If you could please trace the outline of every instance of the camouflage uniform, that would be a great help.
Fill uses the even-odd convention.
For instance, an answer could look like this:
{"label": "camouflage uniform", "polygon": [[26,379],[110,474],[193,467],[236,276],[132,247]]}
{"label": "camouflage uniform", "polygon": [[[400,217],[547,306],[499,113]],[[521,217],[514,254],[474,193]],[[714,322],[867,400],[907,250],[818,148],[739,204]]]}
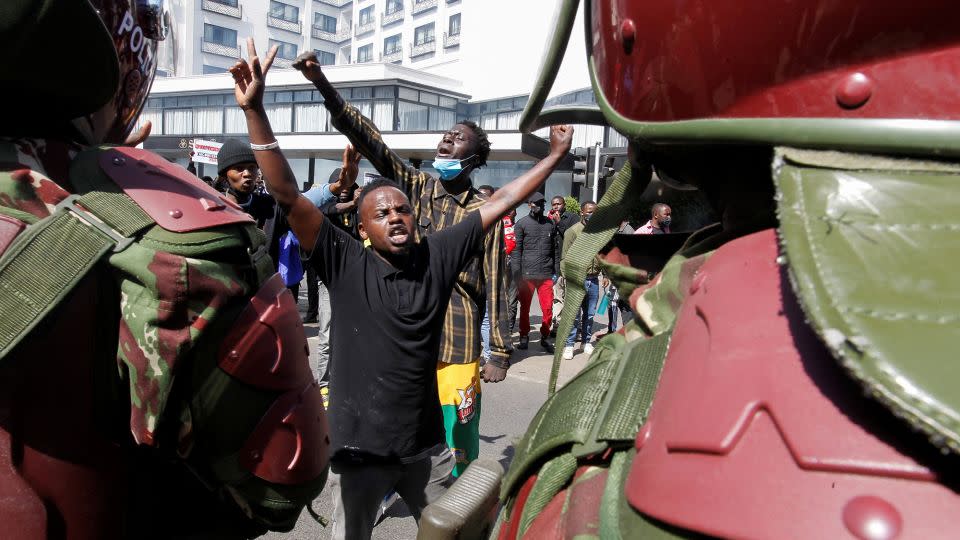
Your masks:
{"label": "camouflage uniform", "polygon": [[[246,537],[273,528],[291,528],[304,502],[320,491],[327,474],[281,487],[252,474],[236,451],[250,440],[251,429],[263,430],[282,387],[236,388],[230,368],[224,365],[221,344],[239,348],[251,333],[235,340],[239,315],[249,310],[250,300],[270,273],[254,264],[249,246],[265,242],[260,231],[250,222],[177,233],[154,225],[136,235],[136,242],[103,258],[22,342],[3,352],[4,385],[0,385],[0,436],[28,417],[39,419],[32,432],[55,429],[56,421],[37,406],[72,406],[70,438],[78,448],[105,444],[102,463],[84,474],[87,479],[99,478],[100,487],[86,492],[87,501],[103,500],[125,519],[105,515],[80,517],[97,537],[129,535],[128,527],[156,520],[154,512],[179,512],[185,519],[155,523],[153,533],[160,536],[193,533]],[[29,225],[52,216],[57,206],[70,196],[78,156],[91,152],[76,144],[40,139],[0,140],[0,216]],[[263,489],[273,490],[274,511],[258,508],[244,516],[239,507],[216,499],[219,495],[169,459],[179,456],[209,485],[229,484],[243,506],[257,500]],[[35,384],[31,369],[36,360],[54,356],[52,388],[67,383],[67,391],[47,395],[44,389],[33,400],[17,394],[15,387]],[[1,228],[0,252],[7,261],[18,255],[17,235]],[[70,375],[55,362],[66,362],[91,376],[61,383],[55,374]],[[97,339],[58,340],[56,332],[97,333]],[[96,291],[97,305],[82,305],[87,291]],[[127,490],[119,482],[125,470],[135,480]],[[296,350],[296,331],[279,339]],[[115,422],[127,411],[127,430],[120,430]],[[102,347],[114,343],[113,364]],[[33,435],[23,435],[29,448],[37,444]],[[52,498],[51,508],[59,507],[64,499]],[[323,446],[312,449],[311,455],[323,454]],[[56,265],[36,271],[58,272]],[[302,371],[309,375],[304,351]],[[69,287],[69,277],[65,275],[61,287]],[[65,477],[63,485],[78,485]],[[272,267],[263,254],[264,268]],[[0,504],[0,518],[7,508]]]}

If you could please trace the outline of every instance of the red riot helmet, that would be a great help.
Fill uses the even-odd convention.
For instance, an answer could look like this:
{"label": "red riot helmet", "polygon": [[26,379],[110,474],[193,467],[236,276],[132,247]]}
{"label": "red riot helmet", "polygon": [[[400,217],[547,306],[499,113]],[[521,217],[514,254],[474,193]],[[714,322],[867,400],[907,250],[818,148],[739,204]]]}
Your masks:
{"label": "red riot helmet", "polygon": [[588,67],[598,108],[540,111],[561,62],[581,0],[561,0],[558,9],[558,24],[533,93],[521,120],[521,131],[528,132],[553,122],[605,123],[628,137],[637,155],[654,156],[687,148],[715,145],[784,146],[941,157],[960,155],[960,103],[954,98],[960,74],[960,27],[952,23],[957,9],[954,0],[918,0],[907,5],[898,0],[877,0],[866,3],[854,0],[583,0]]}
{"label": "red riot helmet", "polygon": [[97,30],[109,32],[119,67],[119,77],[111,98],[97,110],[74,119],[73,124],[86,143],[122,143],[132,130],[147,99],[156,70],[158,42],[166,38],[167,30],[167,14],[164,0],[88,0],[96,10],[105,28]]}

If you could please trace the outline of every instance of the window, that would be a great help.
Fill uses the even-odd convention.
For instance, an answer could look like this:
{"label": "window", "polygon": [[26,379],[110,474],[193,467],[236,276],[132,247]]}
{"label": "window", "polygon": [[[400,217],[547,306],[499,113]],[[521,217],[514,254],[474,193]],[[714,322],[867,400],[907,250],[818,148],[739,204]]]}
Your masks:
{"label": "window", "polygon": [[448,129],[455,124],[456,120],[455,112],[453,111],[446,110],[430,107],[430,119],[428,129],[432,131],[438,131]]}
{"label": "window", "polygon": [[298,48],[296,44],[279,41],[271,39],[269,42],[269,47],[276,45],[279,47],[277,57],[288,60],[294,60],[297,56],[298,52]]}
{"label": "window", "polygon": [[275,0],[271,0],[270,5],[270,17],[282,19],[294,23],[299,22],[299,8],[295,6],[285,4]]}
{"label": "window", "polygon": [[376,126],[382,131],[392,131],[394,128],[394,105],[393,101],[373,101],[372,113],[370,117]]}
{"label": "window", "polygon": [[173,109],[163,111],[163,126],[165,135],[193,135],[193,109]]}
{"label": "window", "polygon": [[402,0],[386,0],[385,14],[390,15],[399,11],[402,11],[403,7]]}
{"label": "window", "polygon": [[322,132],[328,130],[328,122],[329,114],[325,107],[322,103],[307,103],[297,105],[294,110],[294,124],[296,132]]}
{"label": "window", "polygon": [[374,23],[374,6],[370,6],[359,11],[359,26],[364,26],[369,25]]}
{"label": "window", "polygon": [[220,66],[203,65],[202,70],[202,75],[217,74],[222,74],[227,72],[227,68],[219,67]]}
{"label": "window", "polygon": [[410,88],[404,87],[399,87],[399,98],[404,99],[415,101],[419,101],[419,93],[415,90]]}
{"label": "window", "polygon": [[336,33],[337,29],[337,19],[333,17],[316,12],[318,13],[315,13],[313,25],[316,28],[329,33]]}
{"label": "window", "polygon": [[265,108],[269,122],[275,133],[288,133],[292,131],[293,109],[292,104],[286,103],[265,105]]}
{"label": "window", "polygon": [[373,58],[372,49],[372,44],[368,44],[357,49],[357,63],[362,63],[371,62]]}
{"label": "window", "polygon": [[448,28],[448,35],[453,36],[460,34],[461,22],[461,14],[458,13],[449,17]]}
{"label": "window", "polygon": [[401,34],[396,34],[396,35],[388,37],[384,39],[383,50],[383,54],[387,55],[402,51],[401,50]]}
{"label": "window", "polygon": [[321,65],[335,65],[335,55],[336,54],[321,50],[313,50],[316,54]]}
{"label": "window", "polygon": [[238,31],[204,23],[204,40],[205,42],[218,44],[230,47],[237,47],[237,32]]}
{"label": "window", "polygon": [[238,0],[209,0],[211,1],[218,4],[229,6],[234,8],[238,7]]}
{"label": "window", "polygon": [[429,110],[427,106],[404,102],[398,102],[399,129],[402,131],[426,131],[428,128],[428,118]]}
{"label": "window", "polygon": [[223,107],[219,106],[213,107],[200,107],[193,109],[193,119],[194,123],[193,130],[193,134],[218,134],[222,133],[223,127]]}
{"label": "window", "polygon": [[435,41],[434,23],[431,23],[415,28],[415,45],[421,45]]}

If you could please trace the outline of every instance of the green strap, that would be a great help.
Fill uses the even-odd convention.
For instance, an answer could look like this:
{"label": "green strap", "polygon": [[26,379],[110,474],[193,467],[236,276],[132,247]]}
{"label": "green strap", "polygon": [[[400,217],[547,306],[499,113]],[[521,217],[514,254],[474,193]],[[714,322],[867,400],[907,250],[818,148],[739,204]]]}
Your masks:
{"label": "green strap", "polygon": [[600,510],[599,537],[605,539],[617,539],[621,538],[619,527],[619,500],[625,496],[623,489],[625,476],[629,471],[628,465],[631,460],[627,459],[636,453],[632,450],[624,450],[614,454],[609,465],[606,483],[601,499]]}
{"label": "green strap", "polygon": [[631,351],[618,363],[609,389],[588,437],[583,444],[573,446],[572,453],[576,456],[587,456],[604,450],[611,441],[632,441],[640,425],[645,421],[659,381],[672,333],[672,329],[646,340],[633,343]]}
{"label": "green strap", "polygon": [[[584,283],[587,270],[598,253],[613,237],[625,217],[629,216],[634,201],[638,199],[646,188],[650,180],[650,168],[635,172],[627,162],[616,175],[611,185],[605,193],[590,220],[570,248],[570,253],[565,255],[563,265],[566,287],[560,322],[557,332],[558,340],[566,338],[572,329],[577,312],[585,296]],[[554,395],[562,357],[563,347],[557,346],[548,386],[548,395]]]}
{"label": "green strap", "polygon": [[131,199],[122,194],[94,192],[83,196],[72,195],[59,204],[52,215],[27,228],[0,257],[0,360],[22,340],[76,285],[107,252],[123,250],[132,240],[130,234],[154,223]]}
{"label": "green strap", "polygon": [[266,237],[263,231],[258,228],[254,225],[250,224],[243,227],[242,229],[248,241],[248,253],[252,267],[256,274],[256,283],[264,283],[277,272],[273,262],[269,256]]}
{"label": "green strap", "polygon": [[560,451],[575,459],[601,453],[609,447],[620,448],[632,445],[640,426],[646,421],[661,374],[672,331],[668,331],[648,339],[643,339],[624,344],[622,336],[616,335],[604,340],[597,347],[598,355],[559,392],[549,398],[534,418],[524,438],[515,445],[515,456],[505,478],[501,495],[503,499],[515,489],[532,468]]}
{"label": "green strap", "polygon": [[570,480],[576,470],[577,460],[570,454],[562,454],[545,463],[538,473],[537,479],[527,499],[520,517],[519,537],[523,537],[526,531],[536,517]]}

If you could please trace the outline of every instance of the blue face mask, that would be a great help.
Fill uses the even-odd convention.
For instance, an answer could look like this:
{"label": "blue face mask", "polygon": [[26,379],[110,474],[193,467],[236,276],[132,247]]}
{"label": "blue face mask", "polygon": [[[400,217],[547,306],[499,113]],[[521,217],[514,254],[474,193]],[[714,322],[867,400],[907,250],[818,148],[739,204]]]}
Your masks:
{"label": "blue face mask", "polygon": [[445,181],[451,180],[455,178],[461,173],[464,168],[464,162],[470,162],[474,156],[462,160],[436,157],[433,163],[433,168],[438,171],[441,179]]}

